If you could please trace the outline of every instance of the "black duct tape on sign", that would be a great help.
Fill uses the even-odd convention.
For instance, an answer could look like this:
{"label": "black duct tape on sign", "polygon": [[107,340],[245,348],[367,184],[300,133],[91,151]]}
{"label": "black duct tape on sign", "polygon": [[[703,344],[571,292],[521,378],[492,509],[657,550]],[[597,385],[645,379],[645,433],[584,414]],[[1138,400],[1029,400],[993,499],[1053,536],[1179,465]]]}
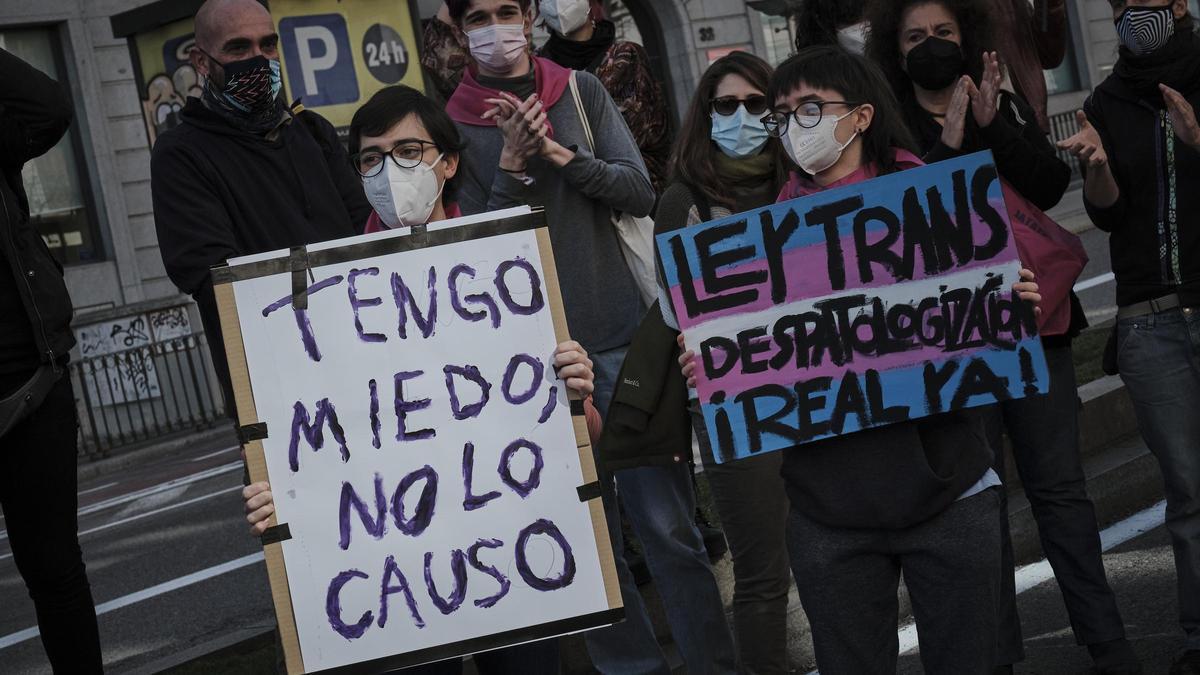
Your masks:
{"label": "black duct tape on sign", "polygon": [[595,481],[582,485],[577,488],[577,493],[580,501],[585,502],[597,498],[601,496],[601,485],[599,481]]}
{"label": "black duct tape on sign", "polygon": [[236,432],[238,438],[241,444],[245,445],[254,440],[262,440],[268,438],[267,427],[265,421],[237,427]]}
{"label": "black duct tape on sign", "polygon": [[288,540],[292,538],[288,524],[284,523],[271,527],[264,531],[260,538],[263,546]]}
{"label": "black duct tape on sign", "polygon": [[289,262],[292,278],[292,305],[294,309],[303,310],[307,309],[308,304],[307,295],[309,262],[307,251],[302,247],[293,247],[290,251]]}

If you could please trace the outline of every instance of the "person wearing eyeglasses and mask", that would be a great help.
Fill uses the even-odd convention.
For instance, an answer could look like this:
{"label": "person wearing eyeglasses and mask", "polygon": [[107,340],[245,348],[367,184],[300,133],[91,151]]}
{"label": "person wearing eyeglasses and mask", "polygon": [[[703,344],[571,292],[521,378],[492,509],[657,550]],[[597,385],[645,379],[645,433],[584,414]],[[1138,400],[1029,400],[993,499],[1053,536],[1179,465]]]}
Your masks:
{"label": "person wearing eyeglasses and mask", "polygon": [[656,193],[660,195],[666,187],[667,169],[671,147],[671,126],[668,109],[661,84],[650,71],[648,55],[643,47],[633,42],[616,40],[616,28],[612,21],[602,18],[603,8],[599,0],[539,0],[539,14],[550,37],[537,54],[569,69],[588,72],[596,76],[615,101],[636,141]]}
{"label": "person wearing eyeglasses and mask", "polygon": [[[1071,173],[1038,123],[1034,109],[1018,95],[1002,90],[1000,54],[988,50],[993,13],[988,0],[902,0],[872,5],[868,15],[872,28],[866,51],[885,70],[904,110],[906,119],[926,163],[990,149],[999,174],[1019,194],[1044,212],[1057,204],[1068,187]],[[995,453],[997,474],[1006,475],[1003,433],[1008,433],[1017,470],[1039,529],[1043,548],[1061,586],[1078,645],[1086,645],[1098,673],[1140,673],[1139,661],[1126,638],[1123,619],[1104,570],[1095,508],[1087,492],[1080,447],[1078,395],[1071,342],[1088,324],[1079,299],[1070,291],[1071,319],[1064,332],[1041,334],[1050,376],[1049,392],[1043,395],[999,403],[986,412],[989,439]],[[1005,671],[1025,657],[1016,600],[1013,555],[1006,507],[1001,514],[1004,584],[998,664]]]}
{"label": "person wearing eyeglasses and mask", "polygon": [[[606,416],[626,353],[646,307],[623,255],[612,219],[615,211],[642,218],[652,211],[655,195],[637,144],[616,105],[597,77],[530,54],[528,36],[533,26],[529,0],[447,0],[446,4],[461,43],[470,49],[472,62],[446,108],[471,150],[463,155],[456,186],[459,205],[466,215],[526,204],[545,207],[570,332],[590,353],[595,369],[594,404]],[[616,490],[643,548],[648,566],[666,606],[674,638],[689,669],[699,672],[734,672],[732,641],[715,576],[690,508],[691,478],[686,462],[667,467],[651,466],[623,470],[618,477],[601,476],[602,493],[627,617],[623,623],[584,634],[594,666],[603,673],[667,673],[670,667],[654,636],[649,617],[624,555]]]}
{"label": "person wearing eyeglasses and mask", "polygon": [[[744,52],[735,52],[714,62],[701,76],[674,147],[671,165],[673,181],[664,193],[655,217],[655,233],[659,234],[771,204],[781,188],[783,174],[778,141],[770,138],[761,119],[770,109],[765,91],[773,69],[765,60]],[[689,408],[703,466],[730,549],[734,571],[733,624],[740,672],[756,675],[788,673],[787,630],[787,598],[791,585],[784,535],[788,504],[780,475],[781,453],[771,453],[733,463],[717,464],[693,392]],[[678,324],[660,276],[660,305],[666,325],[678,332]]]}
{"label": "person wearing eyeglasses and mask", "polygon": [[196,299],[230,415],[233,399],[209,269],[234,257],[336,239],[361,233],[372,209],[332,125],[314,112],[288,108],[280,97],[279,37],[267,8],[255,0],[207,0],[195,15],[195,48],[189,57],[204,81],[201,97],[189,97],[181,114],[181,124],[158,137],[151,158],[151,191],[159,246],[166,272],[176,287]]}
{"label": "person wearing eyeglasses and mask", "polygon": [[[896,673],[897,587],[902,574],[914,604],[924,670],[930,674],[988,675],[995,664],[996,609],[999,590],[999,478],[991,467],[992,455],[976,412],[968,409],[863,430],[781,450],[781,473],[790,507],[786,538],[793,577],[811,627],[818,668],[823,675]],[[912,151],[913,144],[893,93],[876,65],[836,46],[804,48],[777,68],[766,90],[773,109],[762,120],[796,166],[777,201],[813,195],[922,165]],[[1031,274],[1024,269],[1013,293],[1035,305],[1041,300]],[[684,377],[694,386],[699,359],[688,349],[679,358]]]}
{"label": "person wearing eyeglasses and mask", "polygon": [[1116,279],[1117,329],[1114,360],[1133,402],[1142,436],[1158,460],[1164,478],[1167,506],[1166,522],[1176,561],[1180,620],[1185,636],[1182,652],[1171,670],[1171,675],[1200,674],[1200,452],[1200,266],[1200,130],[1195,109],[1200,105],[1200,42],[1186,0],[1111,0],[1113,23],[1120,42],[1119,56],[1112,73],[1098,86],[1077,115],[1078,133],[1058,144],[1085,162],[1084,204],[1094,224],[1109,235],[1112,266]]}

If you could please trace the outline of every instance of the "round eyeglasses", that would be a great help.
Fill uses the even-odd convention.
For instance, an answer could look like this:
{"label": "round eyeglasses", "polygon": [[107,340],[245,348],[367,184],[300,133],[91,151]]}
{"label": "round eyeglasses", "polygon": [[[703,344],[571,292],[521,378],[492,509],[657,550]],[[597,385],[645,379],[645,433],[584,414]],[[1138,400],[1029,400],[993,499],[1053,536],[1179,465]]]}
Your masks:
{"label": "round eyeglasses", "polygon": [[350,158],[355,168],[362,177],[373,177],[382,171],[385,157],[389,155],[397,166],[408,169],[415,168],[421,164],[427,147],[437,148],[436,142],[413,139],[406,139],[398,143],[388,152],[373,149],[363,151]]}
{"label": "round eyeglasses", "polygon": [[852,108],[860,104],[846,101],[807,101],[788,111],[774,111],[764,116],[761,120],[766,128],[769,135],[777,138],[782,136],[786,131],[790,120],[794,119],[801,128],[809,129],[814,128],[818,125],[823,117],[825,105],[843,105]]}

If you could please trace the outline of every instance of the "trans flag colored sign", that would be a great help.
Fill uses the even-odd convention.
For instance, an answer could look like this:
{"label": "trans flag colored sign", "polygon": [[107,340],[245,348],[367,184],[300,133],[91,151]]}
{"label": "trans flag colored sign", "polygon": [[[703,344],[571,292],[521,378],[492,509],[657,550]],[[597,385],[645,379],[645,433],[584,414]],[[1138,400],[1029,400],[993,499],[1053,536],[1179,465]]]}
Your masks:
{"label": "trans flag colored sign", "polygon": [[658,235],[657,245],[671,299],[688,347],[697,353],[697,390],[716,461],[726,462],[858,430],[1047,392],[1048,376],[1033,308],[1011,292],[1020,268],[998,174],[989,151],[897,173]]}

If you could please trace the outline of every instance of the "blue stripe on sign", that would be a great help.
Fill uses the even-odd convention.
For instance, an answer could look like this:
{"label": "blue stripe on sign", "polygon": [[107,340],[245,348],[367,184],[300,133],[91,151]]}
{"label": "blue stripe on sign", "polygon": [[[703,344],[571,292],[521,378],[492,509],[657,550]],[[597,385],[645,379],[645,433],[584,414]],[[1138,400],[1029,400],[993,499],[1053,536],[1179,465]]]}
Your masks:
{"label": "blue stripe on sign", "polygon": [[[808,226],[808,216],[815,208],[858,196],[863,197],[864,207],[883,207],[897,216],[901,214],[904,193],[910,188],[916,189],[928,217],[928,209],[924,206],[928,189],[937,188],[946,211],[953,217],[955,213],[952,176],[955,171],[965,171],[968,179],[981,167],[994,164],[990,151],[984,151],[842,187],[659,235],[656,241],[669,287],[681,283],[671,248],[671,240],[681,240],[692,276],[700,274],[699,257],[694,238],[704,231],[744,223],[744,233],[721,238],[710,250],[714,253],[726,252],[745,247],[752,248],[755,259],[764,257],[762,223],[765,218],[778,227],[791,213],[800,218],[800,226],[782,246],[783,251],[825,244],[826,234],[822,226]],[[853,212],[838,219],[838,238],[853,234]],[[878,234],[886,230],[886,225],[877,219],[865,222],[865,231],[873,235],[869,241],[878,241]],[[989,187],[988,198],[995,203],[1003,199],[1000,180],[994,180]]]}
{"label": "blue stripe on sign", "polygon": [[[942,411],[948,410],[970,361],[976,358],[984,361],[994,374],[1007,380],[1006,389],[1012,398],[1024,398],[1026,383],[1022,377],[1018,352],[992,348],[962,355],[936,362],[940,370],[949,361],[958,361],[958,367],[941,388]],[[883,407],[907,406],[910,418],[928,417],[923,365],[884,371],[879,374],[883,395]],[[742,403],[736,401],[737,392],[726,392],[725,402],[721,404],[706,403],[701,406],[715,458],[719,463],[726,449],[718,447],[721,438],[716,420],[719,410],[727,414],[733,433],[733,447],[729,453],[735,460],[751,456],[751,445]],[[810,395],[812,425],[818,425],[830,421],[841,380],[835,379],[828,390]],[[1021,341],[1017,346],[1028,351],[1032,358],[1035,385],[1040,395],[1048,390],[1048,373],[1039,337],[1032,337]],[[795,447],[795,441],[783,435],[765,432],[761,436],[761,449],[755,455]],[[755,414],[759,420],[768,419],[784,407],[778,397],[758,398],[754,403]],[[964,408],[994,404],[997,400],[990,395],[974,395],[967,399]],[[847,416],[843,433],[861,430],[858,415]],[[799,427],[799,414],[794,412],[777,421],[794,429]],[[833,436],[830,432],[818,434],[804,442],[810,442]],[[860,385],[865,395],[866,387],[860,375]],[[799,447],[795,452],[803,452],[805,448]],[[876,425],[868,421],[868,427]]]}

